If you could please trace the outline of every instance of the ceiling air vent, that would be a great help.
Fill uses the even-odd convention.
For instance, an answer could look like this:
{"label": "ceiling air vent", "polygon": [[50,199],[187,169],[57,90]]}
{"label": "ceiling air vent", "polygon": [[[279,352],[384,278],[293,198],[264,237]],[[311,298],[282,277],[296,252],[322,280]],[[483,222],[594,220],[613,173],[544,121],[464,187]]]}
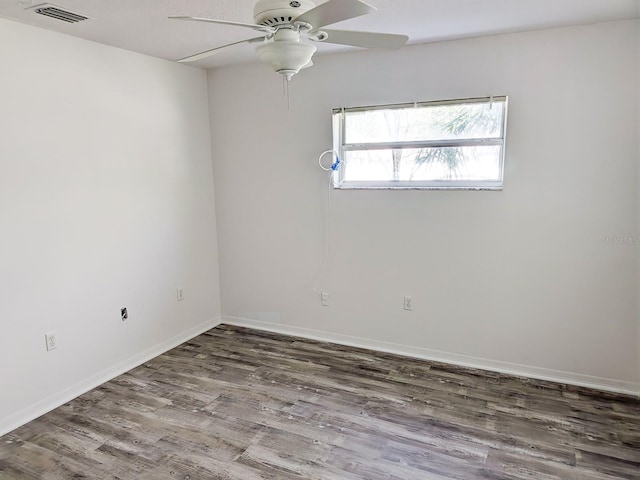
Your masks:
{"label": "ceiling air vent", "polygon": [[49,17],[66,22],[71,23],[77,23],[88,19],[89,17],[84,16],[64,9],[55,5],[49,4],[41,4],[31,8],[35,13]]}

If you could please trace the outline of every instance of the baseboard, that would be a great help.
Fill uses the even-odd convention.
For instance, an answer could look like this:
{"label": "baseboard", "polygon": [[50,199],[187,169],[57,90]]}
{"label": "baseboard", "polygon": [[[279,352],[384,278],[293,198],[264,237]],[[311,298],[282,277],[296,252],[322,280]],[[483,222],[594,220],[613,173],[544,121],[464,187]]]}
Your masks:
{"label": "baseboard", "polygon": [[85,393],[122,374],[138,366],[215,327],[221,324],[222,320],[218,317],[207,321],[195,327],[189,329],[167,340],[110,367],[62,391],[52,395],[0,421],[0,436],[4,435]]}
{"label": "baseboard", "polygon": [[415,358],[452,364],[460,366],[503,373],[518,376],[595,389],[603,391],[640,397],[640,384],[624,381],[580,374],[506,362],[471,356],[376,340],[357,337],[287,325],[278,324],[231,316],[223,316],[222,323],[237,326],[250,328],[304,338],[390,353]]}

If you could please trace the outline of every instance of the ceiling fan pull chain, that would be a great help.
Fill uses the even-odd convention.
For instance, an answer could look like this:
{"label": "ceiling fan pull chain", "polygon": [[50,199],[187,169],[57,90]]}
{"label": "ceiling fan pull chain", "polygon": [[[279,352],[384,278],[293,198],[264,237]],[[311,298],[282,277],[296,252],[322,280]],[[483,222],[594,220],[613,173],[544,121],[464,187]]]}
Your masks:
{"label": "ceiling fan pull chain", "polygon": [[286,75],[282,75],[283,89],[283,96],[286,97],[287,105],[287,109],[290,110],[290,91],[289,87],[290,79],[292,77],[287,77]]}

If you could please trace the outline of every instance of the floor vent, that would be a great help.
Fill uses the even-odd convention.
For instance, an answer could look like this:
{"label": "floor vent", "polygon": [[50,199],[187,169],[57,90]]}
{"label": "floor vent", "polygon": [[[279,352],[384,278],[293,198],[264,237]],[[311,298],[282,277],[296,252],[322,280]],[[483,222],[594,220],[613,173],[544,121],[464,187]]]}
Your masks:
{"label": "floor vent", "polygon": [[88,19],[89,17],[84,16],[76,13],[71,12],[60,7],[50,4],[43,4],[32,7],[36,14],[38,14],[46,16],[69,23],[77,23]]}

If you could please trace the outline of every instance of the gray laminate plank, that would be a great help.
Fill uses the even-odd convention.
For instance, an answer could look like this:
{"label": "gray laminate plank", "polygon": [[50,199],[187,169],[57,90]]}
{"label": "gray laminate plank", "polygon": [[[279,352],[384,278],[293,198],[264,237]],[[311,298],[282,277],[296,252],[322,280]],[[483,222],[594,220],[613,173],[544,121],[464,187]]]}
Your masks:
{"label": "gray laminate plank", "polygon": [[586,480],[640,479],[640,401],[633,397],[466,368],[230,326],[222,326],[205,333],[0,438],[0,478],[4,480],[65,480],[75,478],[106,480],[189,480],[204,479],[227,480],[445,480],[449,479]]}

